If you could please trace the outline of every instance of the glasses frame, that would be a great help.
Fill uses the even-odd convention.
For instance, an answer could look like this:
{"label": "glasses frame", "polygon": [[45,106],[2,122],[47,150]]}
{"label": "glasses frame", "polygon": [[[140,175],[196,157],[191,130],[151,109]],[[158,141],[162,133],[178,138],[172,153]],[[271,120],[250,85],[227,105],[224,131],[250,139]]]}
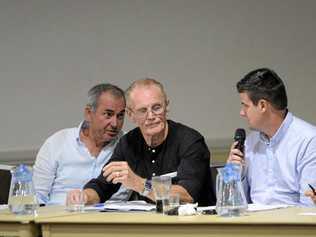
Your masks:
{"label": "glasses frame", "polygon": [[[150,111],[153,115],[158,116],[162,114],[166,111],[166,103],[160,103],[162,104],[157,103],[150,106],[151,107],[146,107],[146,112],[142,112],[139,110],[144,108],[141,108],[137,110],[136,110],[129,108],[130,111],[134,114],[137,119],[142,120],[146,120],[149,114]],[[155,111],[154,107],[158,105],[162,105],[160,106],[162,107],[156,110],[162,110],[160,111]]]}

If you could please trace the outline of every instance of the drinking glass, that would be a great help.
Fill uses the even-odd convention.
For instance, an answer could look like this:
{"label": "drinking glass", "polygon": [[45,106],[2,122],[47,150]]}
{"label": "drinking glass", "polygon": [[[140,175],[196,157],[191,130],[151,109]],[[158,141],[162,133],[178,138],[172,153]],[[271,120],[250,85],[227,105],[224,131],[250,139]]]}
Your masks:
{"label": "drinking glass", "polygon": [[159,213],[163,213],[163,200],[168,199],[171,187],[171,177],[169,176],[156,176],[152,178],[152,185],[156,201],[156,212]]}
{"label": "drinking glass", "polygon": [[68,202],[68,198],[67,201],[66,206],[66,210],[73,212],[83,212],[84,210],[85,203],[84,196],[84,191],[82,190],[77,190],[77,195],[78,193],[76,200],[71,202]]}
{"label": "drinking glass", "polygon": [[168,199],[164,199],[163,202],[163,214],[166,215],[178,215],[178,209],[180,205],[180,198],[179,194],[176,193],[176,194],[169,195]]}

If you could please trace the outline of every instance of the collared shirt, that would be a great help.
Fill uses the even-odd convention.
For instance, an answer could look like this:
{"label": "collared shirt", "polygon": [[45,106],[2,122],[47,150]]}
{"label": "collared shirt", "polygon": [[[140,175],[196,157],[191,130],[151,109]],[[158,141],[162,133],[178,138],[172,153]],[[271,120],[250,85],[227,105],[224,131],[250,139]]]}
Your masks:
{"label": "collared shirt", "polygon": [[[99,175],[103,166],[110,158],[119,139],[123,134],[122,130],[116,139],[112,141],[103,148],[97,157],[93,157],[85,145],[80,139],[80,132],[86,123],[82,122],[79,127],[64,129],[57,132],[47,139],[38,152],[33,169],[33,180],[36,193],[39,203],[52,204],[65,204],[66,196],[67,192],[74,189],[81,189],[85,183]],[[127,200],[129,196],[127,190],[122,188],[116,196],[112,199]]]}
{"label": "collared shirt", "polygon": [[253,132],[247,137],[245,146],[246,172],[246,183],[249,189],[247,191],[251,202],[265,204],[286,204],[293,205],[312,206],[313,204],[310,198],[304,196],[304,191],[308,190],[308,183],[316,184],[316,127],[294,116],[289,111],[283,122],[278,130],[270,140],[263,134],[259,132]]}
{"label": "collared shirt", "polygon": [[[116,148],[110,161],[126,161],[132,170],[140,177],[150,179],[154,176],[159,176],[165,174],[173,174],[172,182],[183,187],[199,205],[215,205],[215,196],[211,185],[210,162],[210,154],[202,135],[193,129],[179,123],[168,120],[169,128],[167,138],[162,144],[157,147],[149,147],[146,143],[139,128],[135,128],[121,138]],[[113,184],[106,181],[102,174],[98,178],[90,181],[85,187],[94,189],[98,194],[102,202],[108,199],[114,194],[121,184]],[[139,195],[139,199],[149,200]]]}

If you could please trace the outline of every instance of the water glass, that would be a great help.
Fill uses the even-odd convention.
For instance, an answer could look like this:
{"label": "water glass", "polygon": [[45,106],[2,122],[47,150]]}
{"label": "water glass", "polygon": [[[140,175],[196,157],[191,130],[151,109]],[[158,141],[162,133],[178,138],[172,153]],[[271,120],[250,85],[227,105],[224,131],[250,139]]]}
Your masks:
{"label": "water glass", "polygon": [[171,177],[169,176],[156,176],[152,178],[152,185],[156,201],[156,212],[159,213],[163,213],[163,200],[165,200],[169,198],[169,195],[171,187]]}
{"label": "water glass", "polygon": [[67,198],[67,201],[66,206],[66,210],[73,212],[83,212],[84,210],[85,205],[84,192],[83,190],[77,190],[76,197],[76,199],[71,202],[70,203]]}
{"label": "water glass", "polygon": [[163,214],[166,215],[177,215],[178,213],[178,209],[180,205],[180,199],[179,194],[171,194],[168,199],[164,199],[163,202]]}

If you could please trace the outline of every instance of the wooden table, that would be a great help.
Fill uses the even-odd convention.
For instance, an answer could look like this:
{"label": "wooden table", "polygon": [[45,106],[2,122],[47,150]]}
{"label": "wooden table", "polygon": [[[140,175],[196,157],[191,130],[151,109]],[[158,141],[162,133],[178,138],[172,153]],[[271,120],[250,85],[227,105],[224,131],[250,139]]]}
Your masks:
{"label": "wooden table", "polygon": [[0,210],[0,237],[14,237],[18,236],[23,237],[33,237],[40,236],[41,232],[40,224],[36,224],[34,220],[39,217],[43,218],[56,217],[60,217],[69,215],[73,215],[75,213],[71,213],[64,211],[64,206],[51,206],[49,207],[42,207],[37,210],[36,215],[17,215],[10,213],[9,209]]}
{"label": "wooden table", "polygon": [[9,212],[9,209],[4,209],[0,211],[0,236],[10,237],[13,236],[29,237],[38,236],[40,232],[40,228],[33,222],[35,216],[31,215],[15,215]]}
{"label": "wooden table", "polygon": [[80,213],[70,216],[50,217],[46,218],[39,217],[35,219],[35,222],[42,225],[42,229],[43,237],[49,237],[74,236],[78,237],[85,236],[91,237],[95,236],[128,237],[136,236],[143,237],[163,237],[192,236],[196,237],[203,236],[285,236],[316,236],[316,216],[304,216],[298,214],[305,212],[316,212],[316,209],[290,208],[251,213],[241,217],[227,218],[216,216],[205,215],[193,216],[164,216],[160,214],[150,213],[118,213],[108,212]]}

